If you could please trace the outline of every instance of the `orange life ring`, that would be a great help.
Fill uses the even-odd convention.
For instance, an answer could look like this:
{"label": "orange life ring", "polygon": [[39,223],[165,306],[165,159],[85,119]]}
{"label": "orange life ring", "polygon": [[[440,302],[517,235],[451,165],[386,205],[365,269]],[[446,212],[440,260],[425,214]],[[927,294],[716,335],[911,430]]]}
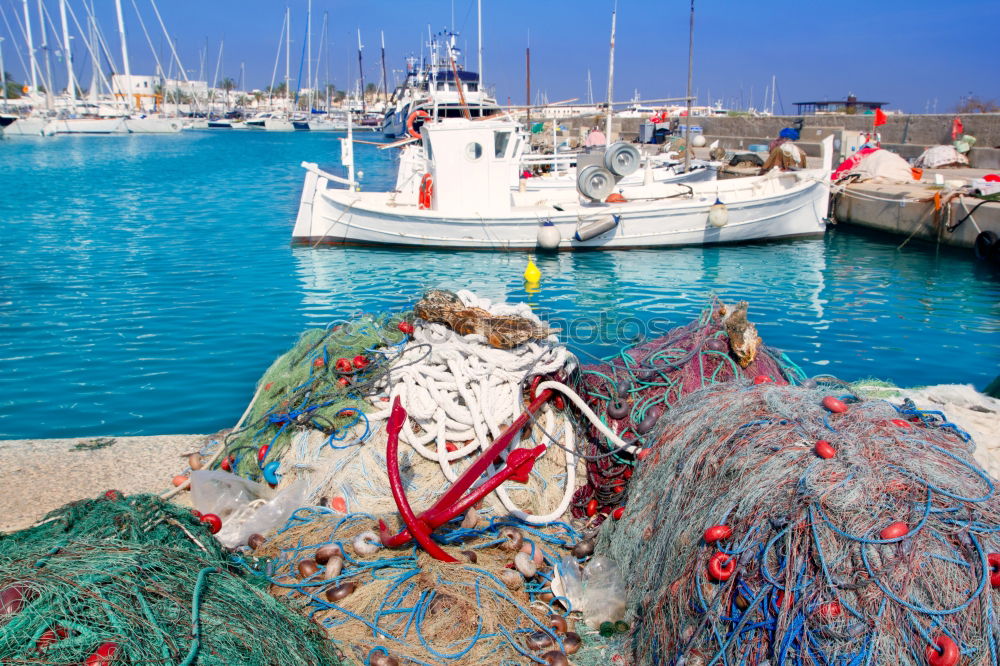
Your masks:
{"label": "orange life ring", "polygon": [[23,86],[22,87],[22,93],[24,94],[28,94],[30,89],[29,90],[29,86],[25,85]]}
{"label": "orange life ring", "polygon": [[406,122],[407,133],[414,138],[421,138],[420,134],[414,127],[414,123],[417,118],[423,118],[425,119],[430,118],[430,114],[423,110],[416,110],[409,115]]}
{"label": "orange life ring", "polygon": [[419,199],[419,209],[430,209],[431,205],[433,190],[433,179],[430,173],[425,173],[421,181]]}

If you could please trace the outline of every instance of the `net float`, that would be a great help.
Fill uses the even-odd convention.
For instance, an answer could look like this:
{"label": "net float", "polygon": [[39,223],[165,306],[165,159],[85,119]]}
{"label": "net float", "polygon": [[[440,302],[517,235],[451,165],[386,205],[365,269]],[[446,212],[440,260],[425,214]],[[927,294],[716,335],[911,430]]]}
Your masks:
{"label": "net float", "polygon": [[458,448],[454,443],[450,441],[446,441],[445,445],[446,451],[450,452],[454,452],[458,450]]}
{"label": "net float", "polygon": [[224,471],[231,471],[232,466],[234,462],[233,457],[225,457],[220,464],[220,468]]}
{"label": "net float", "polygon": [[350,382],[349,381],[346,377],[339,377],[337,381],[340,386],[345,387],[349,386]]}
{"label": "net float", "polygon": [[646,416],[634,427],[638,435],[644,435],[651,431],[655,426],[657,422],[662,415],[662,411],[658,409],[652,409],[647,412]]}
{"label": "net float", "polygon": [[119,500],[123,498],[123,495],[120,491],[113,489],[107,490],[104,494],[104,498],[110,500],[115,501]]}
{"label": "net float", "polygon": [[500,544],[500,549],[508,551],[519,551],[524,543],[523,533],[519,529],[511,527],[505,527],[499,531],[499,536],[507,540]]}
{"label": "net float", "polygon": [[461,527],[465,529],[473,529],[479,524],[479,515],[475,508],[470,508],[466,513],[461,523]]}
{"label": "net float", "polygon": [[733,557],[721,552],[716,552],[709,560],[707,566],[709,577],[718,582],[725,582],[732,576],[735,571],[736,565],[736,559]]}
{"label": "net float", "polygon": [[279,483],[281,476],[277,473],[280,466],[280,462],[277,461],[273,461],[266,464],[263,469],[263,477],[266,482],[272,486],[275,486]]}
{"label": "net float", "polygon": [[637,455],[637,459],[641,461],[646,459],[652,452],[652,449],[644,448],[639,451]]}
{"label": "net float", "polygon": [[185,475],[177,475],[172,478],[172,483],[175,487],[179,487],[186,483],[189,478]]}
{"label": "net float", "polygon": [[342,551],[340,546],[336,544],[329,544],[320,547],[315,553],[314,558],[319,564],[324,565],[333,557],[342,556]]}
{"label": "net float", "polygon": [[565,410],[565,402],[564,398],[560,395],[553,396],[553,404],[556,409],[560,411]]}
{"label": "net float", "polygon": [[475,552],[471,550],[464,550],[459,553],[463,555],[468,559],[470,563],[475,564],[477,563],[478,558]]}
{"label": "net float", "polygon": [[905,536],[909,531],[908,525],[904,522],[894,522],[882,529],[880,533],[880,538],[884,540],[896,539]]}
{"label": "net float", "polygon": [[563,638],[562,642],[566,654],[571,655],[577,652],[581,648],[582,641],[579,635],[574,632],[567,632]]}
{"label": "net float", "polygon": [[593,516],[597,513],[598,503],[596,499],[591,499],[586,506],[586,513],[588,517]]}
{"label": "net float", "polygon": [[331,557],[327,562],[324,569],[324,577],[329,580],[340,576],[343,569],[344,559],[339,555]]}
{"label": "net float", "polygon": [[570,663],[565,653],[557,650],[552,650],[543,654],[542,658],[545,659],[547,666],[570,666]]}
{"label": "net float", "polygon": [[270,391],[273,386],[273,382],[267,382],[269,383],[265,384],[264,389],[266,391]]}
{"label": "net float", "polygon": [[0,617],[15,614],[20,612],[26,604],[34,600],[38,595],[36,591],[27,584],[23,582],[16,582],[0,590]]}
{"label": "net float", "polygon": [[910,428],[912,424],[907,421],[902,419],[891,419],[890,422],[898,427],[903,428]]}
{"label": "net float", "polygon": [[207,513],[201,517],[200,522],[204,523],[208,526],[211,533],[216,534],[222,529],[222,522],[218,515]]}
{"label": "net float", "polygon": [[329,601],[334,602],[340,601],[354,593],[356,589],[355,583],[351,582],[346,582],[332,588],[326,592],[326,597]]}
{"label": "net float", "polygon": [[841,604],[837,601],[822,603],[817,608],[814,614],[818,617],[824,619],[833,619],[841,616],[843,612]]}
{"label": "net float", "polygon": [[960,652],[955,642],[949,637],[945,635],[939,635],[935,640],[933,645],[928,646],[925,653],[926,659],[930,666],[956,666],[960,658]]}
{"label": "net float", "polygon": [[319,357],[320,358],[316,358],[313,362],[313,366],[316,368],[320,368],[325,366],[325,362],[323,358]]}
{"label": "net float", "polygon": [[719,352],[727,352],[729,344],[724,340],[720,338],[712,338],[707,340],[704,347],[709,350]]}
{"label": "net float", "polygon": [[319,567],[316,561],[312,559],[305,559],[298,563],[298,571],[301,578],[307,579],[314,575],[319,571]]}
{"label": "net float", "polygon": [[815,452],[820,458],[827,459],[833,458],[836,454],[836,451],[832,445],[826,440],[818,440],[815,445]]}
{"label": "net float", "polygon": [[620,506],[615,509],[612,513],[612,517],[616,520],[620,520],[622,518],[625,508]]}
{"label": "net float", "polygon": [[112,642],[105,642],[99,646],[95,652],[88,657],[83,666],[107,666],[113,663],[119,648],[117,644]]}
{"label": "net float", "polygon": [[365,531],[355,536],[352,541],[352,545],[356,553],[360,555],[370,555],[375,553],[380,549],[381,545],[380,538],[372,531]]}
{"label": "net float", "polygon": [[508,589],[517,590],[523,586],[524,580],[522,576],[518,572],[511,569],[503,569],[498,575],[498,577],[505,585]]}
{"label": "net float", "polygon": [[987,560],[990,571],[990,583],[992,587],[996,588],[1000,587],[1000,553],[991,553],[987,555]]}
{"label": "net float", "polygon": [[260,548],[265,542],[264,536],[258,533],[253,533],[248,537],[247,542],[248,547],[252,550],[256,550]]}
{"label": "net float", "polygon": [[731,528],[725,525],[716,525],[704,530],[703,539],[706,544],[711,544],[721,540],[727,539],[731,537],[733,533]]}
{"label": "net float", "polygon": [[752,382],[756,385],[773,382],[772,378],[766,375],[757,375]]}
{"label": "net float", "polygon": [[593,541],[585,539],[577,543],[572,550],[573,555],[578,558],[586,557],[592,554],[594,550],[594,545]]}
{"label": "net float", "polygon": [[399,663],[397,659],[386,652],[378,652],[370,656],[368,663],[372,666],[399,666]]}
{"label": "net float", "polygon": [[847,411],[847,404],[835,397],[831,396],[827,396],[822,399],[822,406],[832,413],[843,413]]}
{"label": "net float", "polygon": [[537,572],[537,566],[530,554],[522,552],[518,552],[514,559],[514,564],[517,570],[526,578],[533,578]]}
{"label": "net float", "polygon": [[196,509],[192,509],[190,512],[193,517],[200,520],[203,514],[199,511]]}
{"label": "net float", "polygon": [[193,470],[200,470],[203,464],[201,455],[198,453],[191,453],[188,458],[188,463],[189,467]]}
{"label": "net float", "polygon": [[358,369],[362,369],[369,364],[369,360],[362,355],[356,355],[352,360],[353,366]]}
{"label": "net float", "polygon": [[532,543],[526,542],[521,546],[520,552],[528,555],[536,565],[542,565],[544,561],[544,556],[541,549],[542,548],[534,547]]}
{"label": "net float", "polygon": [[353,372],[354,367],[351,361],[346,358],[338,358],[335,363],[335,369],[339,372],[347,374]]}
{"label": "net float", "polygon": [[330,507],[336,511],[340,513],[347,513],[347,508],[346,501],[343,497],[339,496],[335,496],[330,503]]}
{"label": "net float", "polygon": [[264,460],[268,454],[269,448],[269,444],[262,444],[259,448],[257,453],[257,457],[258,463],[262,465]]}
{"label": "net float", "polygon": [[620,420],[626,417],[630,411],[628,404],[620,400],[616,400],[607,406],[606,413],[609,419]]}
{"label": "net float", "polygon": [[548,632],[541,631],[535,631],[530,633],[526,639],[526,645],[530,650],[535,651],[549,647],[553,644],[553,639]]}
{"label": "net float", "polygon": [[566,632],[568,628],[568,624],[566,619],[564,616],[557,614],[550,614],[547,619],[548,626],[556,632],[561,634]]}
{"label": "net float", "polygon": [[414,328],[412,324],[406,321],[401,321],[397,326],[398,330],[403,333],[409,335],[413,334]]}
{"label": "net float", "polygon": [[46,630],[38,639],[35,646],[37,651],[43,651],[53,644],[67,637],[69,632],[64,628],[56,624],[54,627]]}

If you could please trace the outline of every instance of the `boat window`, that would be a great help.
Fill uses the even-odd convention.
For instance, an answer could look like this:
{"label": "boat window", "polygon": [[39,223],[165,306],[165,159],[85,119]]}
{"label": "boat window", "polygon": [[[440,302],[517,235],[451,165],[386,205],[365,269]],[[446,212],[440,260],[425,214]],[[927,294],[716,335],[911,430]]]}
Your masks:
{"label": "boat window", "polygon": [[483,151],[481,144],[477,142],[472,142],[467,145],[466,150],[466,155],[468,159],[475,161],[481,158]]}
{"label": "boat window", "polygon": [[466,84],[466,87],[468,92],[476,92],[478,89],[478,83],[474,82],[470,82]]}
{"label": "boat window", "polygon": [[442,91],[447,90],[447,83],[445,82],[438,82],[437,85],[437,90]]}
{"label": "boat window", "polygon": [[494,133],[495,145],[495,158],[504,158],[508,146],[511,133],[508,131],[498,131]]}

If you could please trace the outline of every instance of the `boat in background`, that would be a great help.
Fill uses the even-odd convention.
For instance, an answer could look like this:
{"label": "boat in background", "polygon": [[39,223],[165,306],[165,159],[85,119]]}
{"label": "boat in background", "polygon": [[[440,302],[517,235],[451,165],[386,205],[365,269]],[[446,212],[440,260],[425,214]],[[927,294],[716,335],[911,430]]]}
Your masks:
{"label": "boat in background", "polygon": [[291,121],[283,114],[275,112],[261,112],[253,116],[245,121],[246,127],[250,129],[273,131],[292,131],[295,129]]}
{"label": "boat in background", "polygon": [[824,168],[784,172],[774,170],[762,176],[691,183],[645,183],[630,185],[621,181],[639,170],[641,159],[634,146],[620,142],[578,161],[577,187],[532,191],[511,190],[511,182],[517,177],[522,139],[510,121],[456,119],[425,125],[420,129],[425,152],[406,151],[401,156],[396,188],[387,192],[357,191],[350,136],[343,140],[342,159],[349,171],[346,179],[322,170],[314,163],[302,163],[307,172],[293,234],[293,243],[387,245],[429,248],[551,250],[635,248],[715,244],[822,235],[825,229],[832,161],[832,138],[824,142]]}

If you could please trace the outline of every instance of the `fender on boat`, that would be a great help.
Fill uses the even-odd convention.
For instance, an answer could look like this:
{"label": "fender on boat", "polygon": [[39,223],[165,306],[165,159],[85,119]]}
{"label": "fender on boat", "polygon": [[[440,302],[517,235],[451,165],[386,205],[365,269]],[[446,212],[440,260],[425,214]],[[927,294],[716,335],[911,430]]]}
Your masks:
{"label": "fender on boat", "polygon": [[587,225],[579,227],[573,238],[578,241],[585,241],[607,232],[616,228],[620,221],[621,215],[613,215],[598,220]]}

